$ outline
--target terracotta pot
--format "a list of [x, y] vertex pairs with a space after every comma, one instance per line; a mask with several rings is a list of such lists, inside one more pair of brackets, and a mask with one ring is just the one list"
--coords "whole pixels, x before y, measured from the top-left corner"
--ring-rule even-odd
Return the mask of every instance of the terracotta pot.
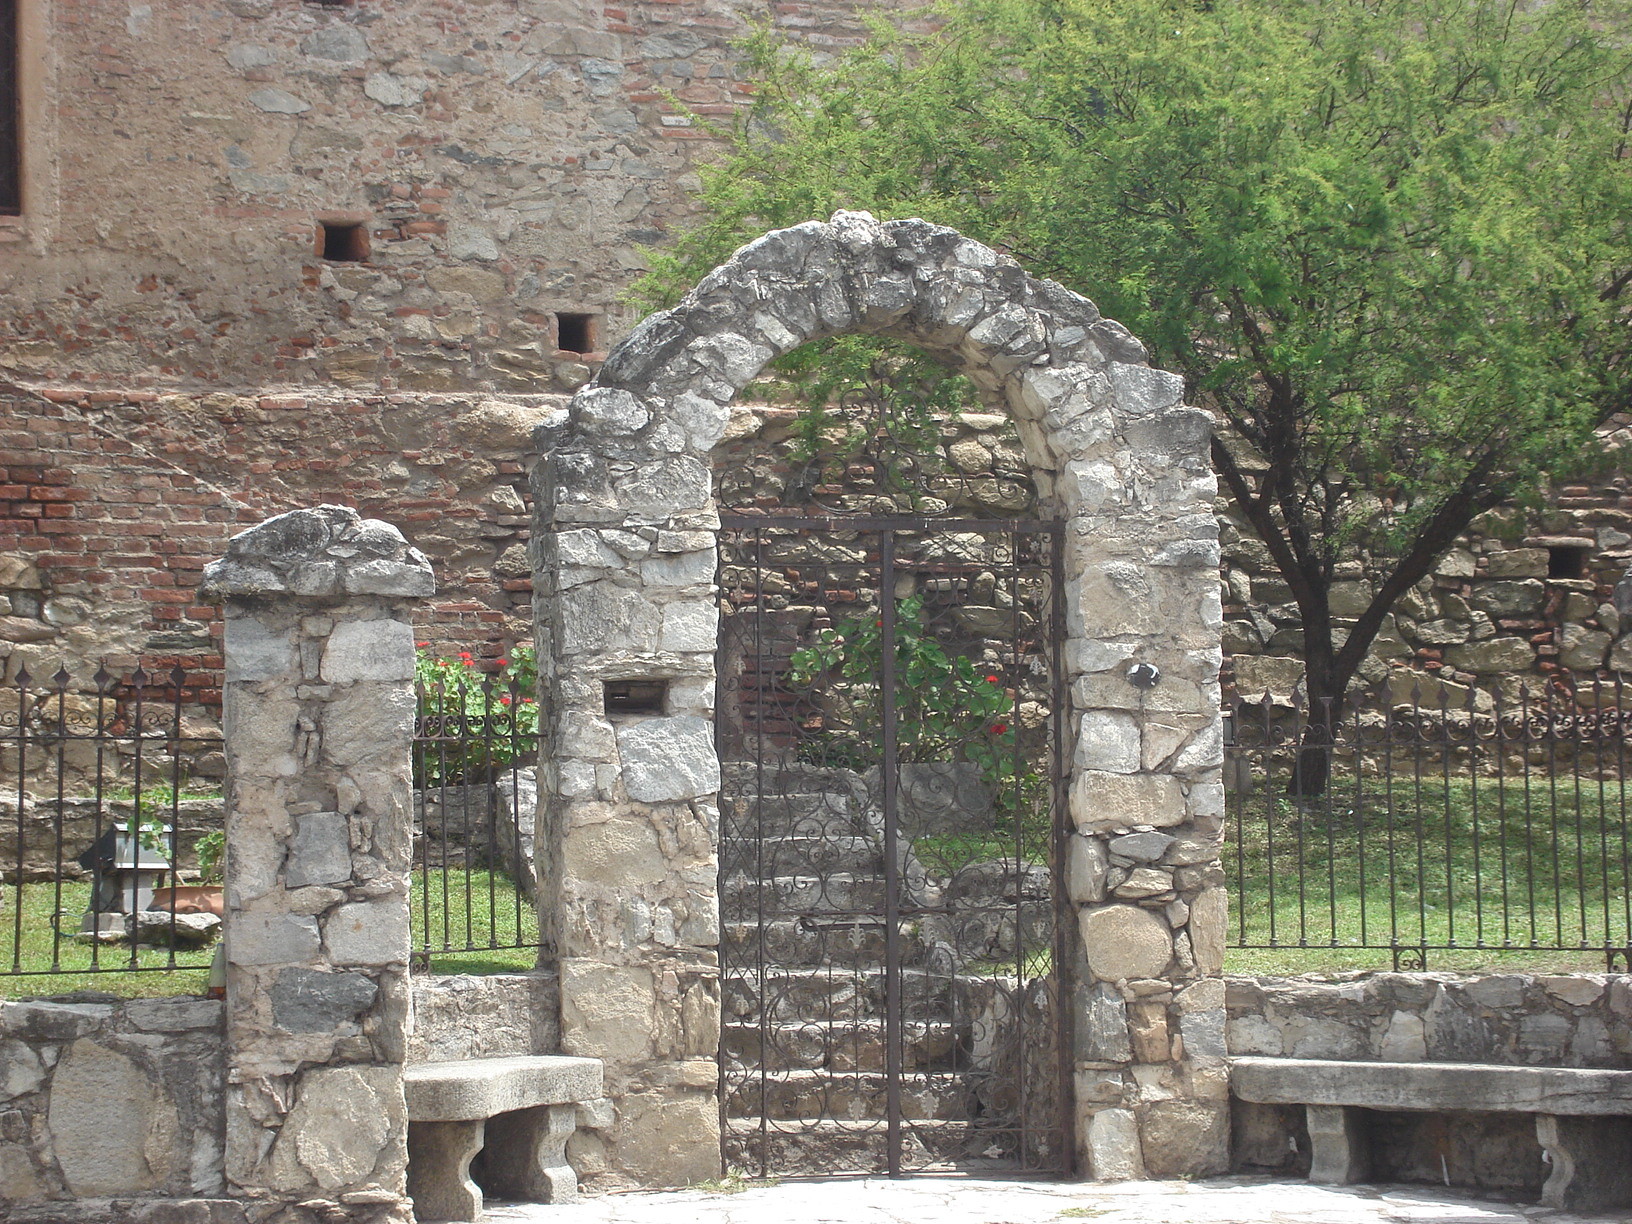
[[147, 909], [180, 913], [209, 913], [224, 916], [224, 894], [222, 885], [191, 885], [155, 889]]

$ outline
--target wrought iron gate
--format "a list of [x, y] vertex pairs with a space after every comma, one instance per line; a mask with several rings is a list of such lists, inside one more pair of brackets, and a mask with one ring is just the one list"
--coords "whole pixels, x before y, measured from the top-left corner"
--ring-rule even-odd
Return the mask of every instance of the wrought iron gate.
[[1046, 521], [722, 515], [718, 739], [724, 774], [720, 855], [724, 1029], [720, 1059], [726, 1164], [756, 1172], [1069, 1171], [1069, 1044], [1057, 970], [1067, 962], [1069, 926], [1062, 913], [1060, 757], [1065, 704], [1061, 683], [1060, 524]]

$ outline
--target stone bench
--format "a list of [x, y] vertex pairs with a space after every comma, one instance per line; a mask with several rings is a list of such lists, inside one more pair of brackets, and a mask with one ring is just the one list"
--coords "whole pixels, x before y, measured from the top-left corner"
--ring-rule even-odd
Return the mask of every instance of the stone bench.
[[1231, 1093], [1241, 1101], [1271, 1105], [1303, 1105], [1311, 1146], [1310, 1180], [1334, 1185], [1366, 1180], [1369, 1172], [1368, 1140], [1360, 1110], [1435, 1112], [1516, 1112], [1536, 1115], [1536, 1136], [1551, 1169], [1541, 1193], [1544, 1206], [1589, 1211], [1632, 1205], [1632, 1071], [1447, 1063], [1400, 1063], [1242, 1057], [1231, 1060]]
[[419, 1221], [475, 1221], [481, 1213], [484, 1191], [471, 1179], [471, 1161], [482, 1152], [484, 1182], [492, 1193], [521, 1201], [559, 1203], [576, 1200], [578, 1179], [566, 1161], [564, 1146], [575, 1129], [578, 1104], [597, 1101], [603, 1093], [603, 1068], [599, 1059], [558, 1056], [512, 1056], [408, 1065], [404, 1077], [409, 1123], [408, 1189]]

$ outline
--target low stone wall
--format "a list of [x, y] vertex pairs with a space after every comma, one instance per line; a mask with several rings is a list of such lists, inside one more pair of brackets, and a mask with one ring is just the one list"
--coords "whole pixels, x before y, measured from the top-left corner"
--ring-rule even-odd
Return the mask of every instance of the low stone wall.
[[1632, 1067], [1632, 975], [1464, 975], [1448, 973], [1380, 973], [1298, 978], [1230, 978], [1226, 989], [1229, 1054], [1374, 1061], [1443, 1061], [1622, 1069]]
[[[0, 1000], [0, 1220], [9, 1208], [71, 1200], [209, 1198], [224, 1194], [223, 1161], [225, 1060], [223, 1004], [218, 1000], [179, 997], [90, 1003]], [[550, 1053], [559, 1051], [557, 980], [552, 973], [417, 978], [412, 982], [415, 1020], [407, 1051], [407, 1062]], [[80, 1207], [94, 1215], [103, 1206], [81, 1202]]]
[[550, 971], [525, 974], [418, 976], [412, 979], [414, 1017], [406, 1048], [407, 1063], [520, 1055], [553, 1054], [559, 1052], [559, 988], [557, 976]]
[[116, 1195], [179, 1198], [214, 1195], [223, 1192], [224, 1080], [224, 1008], [220, 1001], [191, 997], [99, 1003], [0, 1002], [0, 1205]]

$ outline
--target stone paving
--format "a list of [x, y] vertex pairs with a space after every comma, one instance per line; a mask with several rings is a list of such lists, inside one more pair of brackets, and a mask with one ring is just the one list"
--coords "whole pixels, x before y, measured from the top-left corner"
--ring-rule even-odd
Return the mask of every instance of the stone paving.
[[1627, 1219], [1625, 1215], [1582, 1216], [1540, 1207], [1479, 1200], [1425, 1185], [1332, 1187], [1252, 1178], [1227, 1178], [1196, 1182], [1046, 1183], [923, 1177], [892, 1181], [881, 1178], [793, 1180], [772, 1184], [750, 1183], [738, 1193], [704, 1189], [609, 1194], [568, 1206], [489, 1204], [488, 1221], [539, 1224], [786, 1224], [1052, 1224], [1081, 1219], [1106, 1224], [1564, 1224]]

